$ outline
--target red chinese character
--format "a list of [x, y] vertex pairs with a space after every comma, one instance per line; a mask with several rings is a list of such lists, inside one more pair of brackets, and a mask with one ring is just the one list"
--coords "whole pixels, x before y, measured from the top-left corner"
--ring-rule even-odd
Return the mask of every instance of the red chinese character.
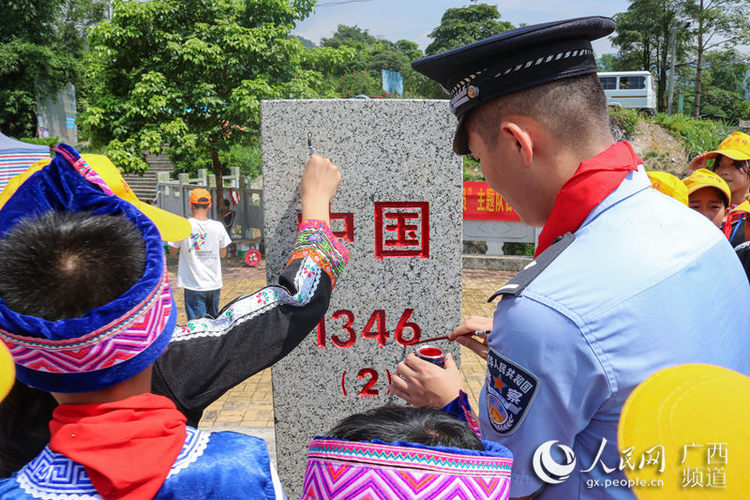
[[[354, 242], [354, 234], [353, 213], [338, 213], [330, 212], [329, 220], [330, 220], [329, 226], [334, 235], [343, 239], [349, 242]], [[343, 222], [343, 229], [337, 230], [333, 223], [337, 221]], [[298, 225], [301, 225], [302, 221], [302, 217], [301, 213], [298, 213]]]
[[380, 260], [384, 257], [414, 257], [429, 258], [429, 202], [408, 202], [375, 202], [375, 258]]

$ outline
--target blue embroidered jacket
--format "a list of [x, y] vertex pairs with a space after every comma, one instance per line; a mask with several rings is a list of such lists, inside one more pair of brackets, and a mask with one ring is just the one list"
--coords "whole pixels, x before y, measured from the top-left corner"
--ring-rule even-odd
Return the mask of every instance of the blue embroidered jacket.
[[[269, 457], [265, 442], [261, 439], [233, 432], [206, 433], [188, 426], [186, 441], [167, 478], [155, 498], [159, 500], [196, 498], [205, 499], [277, 499], [274, 488]], [[9, 478], [0, 480], [0, 498], [7, 500], [26, 499], [61, 500], [93, 500], [102, 498], [95, 489], [82, 465], [46, 447], [36, 458]]]

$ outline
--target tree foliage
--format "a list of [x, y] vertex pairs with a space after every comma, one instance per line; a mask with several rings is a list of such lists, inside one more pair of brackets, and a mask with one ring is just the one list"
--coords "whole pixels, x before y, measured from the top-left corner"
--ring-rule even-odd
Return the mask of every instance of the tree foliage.
[[[681, 0], [632, 0], [626, 12], [614, 15], [617, 26], [617, 30], [612, 43], [620, 48], [619, 59], [614, 65], [614, 70], [643, 70], [650, 71], [655, 75], [657, 86], [657, 108], [662, 111], [666, 108], [670, 45], [670, 31], [673, 26], [683, 23], [681, 7]], [[676, 34], [678, 60], [684, 60], [686, 54], [689, 34], [685, 29], [679, 29]]]
[[89, 109], [82, 120], [86, 131], [94, 141], [107, 145], [107, 152], [122, 170], [139, 170], [146, 167], [142, 153], [165, 151], [181, 168], [210, 166], [220, 187], [226, 154], [237, 144], [249, 144], [257, 134], [259, 123], [259, 101], [265, 99], [318, 97], [323, 75], [300, 67], [306, 50], [297, 38], [288, 34], [295, 21], [307, 15], [313, 6], [313, 0], [152, 0], [116, 2], [111, 22], [99, 24], [90, 33], [91, 49], [88, 78], [98, 84], [93, 91]]
[[696, 58], [694, 117], [700, 116], [703, 87], [703, 81], [704, 55], [708, 50], [750, 42], [750, 13], [747, 0], [684, 0], [683, 8], [686, 16], [692, 21], [693, 46]]
[[45, 98], [55, 93], [68, 83], [78, 84], [83, 71], [81, 62], [86, 46], [86, 30], [104, 17], [104, 2], [97, 0], [14, 0], [6, 4], [3, 10], [3, 21], [0, 25], [0, 130], [7, 134], [18, 137], [34, 135], [36, 127], [36, 97]]
[[426, 55], [432, 55], [480, 40], [514, 28], [510, 22], [502, 21], [497, 6], [481, 3], [465, 7], [448, 9], [442, 16], [440, 24], [428, 36], [434, 40], [425, 50]]

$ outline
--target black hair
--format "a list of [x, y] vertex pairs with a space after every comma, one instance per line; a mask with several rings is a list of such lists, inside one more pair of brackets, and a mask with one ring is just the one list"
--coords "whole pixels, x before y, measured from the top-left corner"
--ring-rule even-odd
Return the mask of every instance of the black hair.
[[197, 209], [207, 209], [209, 206], [209, 204], [205, 203], [191, 203], [191, 206]]
[[396, 405], [386, 405], [362, 413], [354, 414], [341, 420], [335, 427], [328, 432], [326, 436], [352, 441], [368, 441], [376, 439], [389, 443], [396, 441], [403, 441], [431, 446], [447, 446], [467, 449], [484, 450], [484, 446], [476, 435], [463, 423], [439, 410], [428, 408], [418, 408]]
[[573, 148], [579, 147], [588, 143], [592, 135], [599, 135], [609, 132], [609, 118], [606, 97], [596, 74], [592, 73], [576, 77], [566, 78], [530, 88], [497, 98], [470, 112], [467, 121], [477, 132], [487, 146], [494, 146], [501, 121], [510, 115], [521, 115], [531, 117], [543, 124], [564, 143]]
[[38, 218], [23, 220], [0, 240], [0, 296], [8, 307], [15, 312], [53, 320], [81, 317], [90, 310], [108, 303], [119, 297], [139, 280], [145, 269], [145, 246], [141, 233], [135, 225], [123, 216], [95, 215], [89, 212], [49, 212]]

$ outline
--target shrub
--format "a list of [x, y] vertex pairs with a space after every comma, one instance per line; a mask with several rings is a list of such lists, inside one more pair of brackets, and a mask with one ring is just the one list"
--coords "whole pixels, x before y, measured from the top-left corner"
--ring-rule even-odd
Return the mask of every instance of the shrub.
[[385, 92], [382, 88], [380, 79], [380, 75], [375, 75], [365, 70], [345, 74], [340, 76], [338, 84], [340, 96], [343, 98], [350, 98], [359, 95], [365, 95], [374, 98], [390, 98], [395, 96]]
[[631, 137], [635, 130], [637, 123], [642, 119], [638, 110], [619, 106], [610, 106], [609, 108], [610, 122], [612, 126], [620, 129], [627, 138]]
[[483, 181], [484, 179], [479, 162], [468, 155], [463, 156], [463, 181]]
[[730, 132], [729, 127], [725, 123], [716, 121], [700, 119], [694, 119], [682, 114], [678, 114], [668, 115], [660, 112], [655, 118], [655, 122], [665, 128], [672, 134], [685, 140], [688, 158], [692, 158], [697, 155], [705, 151], [710, 151], [716, 148], [719, 144]]
[[44, 145], [53, 148], [59, 143], [59, 137], [55, 136], [54, 137], [38, 138], [30, 138], [26, 137], [17, 139], [23, 142], [39, 145]]

